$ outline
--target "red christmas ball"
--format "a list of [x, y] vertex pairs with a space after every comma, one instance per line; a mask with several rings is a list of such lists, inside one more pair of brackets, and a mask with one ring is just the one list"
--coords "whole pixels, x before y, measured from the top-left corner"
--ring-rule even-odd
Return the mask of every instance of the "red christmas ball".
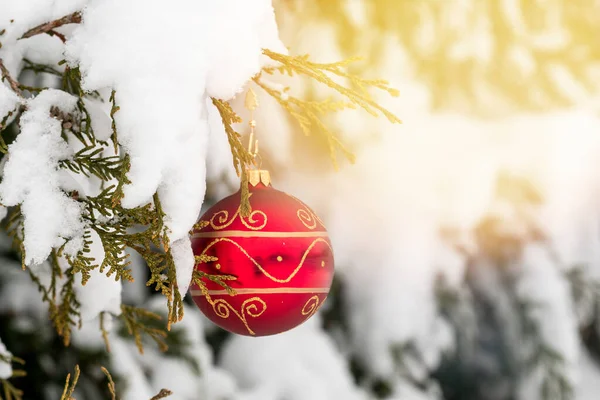
[[251, 214], [243, 219], [240, 214], [241, 195], [239, 191], [215, 204], [201, 218], [205, 226], [193, 233], [192, 244], [195, 256], [211, 257], [211, 261], [198, 263], [195, 268], [208, 274], [232, 275], [237, 279], [227, 282], [237, 293], [232, 296], [220, 285], [205, 278], [204, 283], [209, 293], [207, 297], [195, 283], [191, 288], [191, 293], [196, 304], [209, 319], [222, 328], [234, 333], [251, 336], [267, 336], [287, 331], [303, 323], [313, 315], [324, 302], [330, 289], [334, 273], [334, 262], [332, 249], [326, 229], [322, 222], [310, 208], [294, 197], [271, 187], [268, 171], [249, 171], [249, 185]]

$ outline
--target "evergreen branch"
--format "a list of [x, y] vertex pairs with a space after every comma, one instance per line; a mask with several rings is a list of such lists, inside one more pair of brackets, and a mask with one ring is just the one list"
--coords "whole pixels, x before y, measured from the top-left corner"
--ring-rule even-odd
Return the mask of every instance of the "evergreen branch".
[[102, 157], [101, 155], [104, 149], [101, 147], [88, 146], [78, 151], [71, 159], [61, 160], [59, 162], [60, 167], [68, 169], [73, 172], [78, 174], [82, 174], [87, 177], [94, 175], [104, 181], [108, 181], [117, 177], [122, 167], [122, 160], [117, 156]]
[[[401, 123], [401, 120], [392, 113], [372, 100], [368, 94], [367, 87], [373, 87], [383, 90], [394, 96], [398, 96], [398, 90], [388, 87], [388, 82], [384, 80], [368, 80], [348, 73], [341, 69], [356, 59], [347, 60], [336, 63], [324, 64], [314, 63], [308, 60], [308, 55], [296, 56], [290, 56], [274, 52], [267, 49], [263, 49], [264, 55], [281, 64], [279, 71], [287, 74], [291, 76], [295, 74], [305, 75], [333, 89], [345, 97], [350, 101], [374, 116], [378, 116], [378, 111], [384, 115], [391, 123]], [[326, 73], [330, 73], [349, 80], [358, 90], [349, 89], [337, 83], [330, 78]], [[265, 73], [273, 74], [273, 68], [264, 68]]]
[[5, 379], [1, 379], [0, 381], [2, 384], [3, 393], [3, 397], [0, 395], [0, 400], [22, 400], [24, 394], [22, 390], [16, 388], [9, 380]]
[[200, 230], [204, 228], [210, 224], [208, 221], [203, 220], [199, 220], [199, 221], [195, 223], [190, 233], [190, 234], [197, 230]]
[[[0, 379], [0, 383], [2, 384], [2, 391], [4, 396], [0, 395], [0, 400], [22, 400], [23, 391], [18, 389], [7, 379]], [[0, 354], [0, 361], [11, 364], [13, 363], [17, 363], [24, 366], [25, 362], [23, 359], [10, 355]], [[10, 379], [27, 376], [24, 370], [17, 369], [13, 369]]]
[[39, 25], [29, 30], [22, 35], [20, 39], [24, 39], [29, 38], [36, 35], [45, 33], [48, 34], [51, 32], [56, 35], [56, 32], [52, 32], [57, 28], [67, 24], [76, 24], [81, 23], [82, 19], [81, 12], [75, 12], [61, 18], [48, 22]]
[[102, 365], [101, 369], [102, 371], [106, 376], [108, 380], [108, 384], [107, 384], [111, 397], [112, 400], [116, 400], [116, 391], [115, 384], [111, 375], [108, 370], [104, 367]]
[[60, 400], [77, 400], [72, 397], [80, 375], [80, 369], [78, 365], [75, 365], [75, 372], [72, 382], [71, 379], [71, 374], [69, 373], [66, 378], [65, 384], [62, 395]]
[[17, 81], [13, 78], [8, 70], [4, 64], [3, 60], [0, 57], [0, 72], [1, 77], [0, 81], [3, 82], [5, 79], [9, 84], [10, 88], [20, 97], [23, 98], [23, 94], [20, 88], [18, 81]]
[[233, 110], [229, 103], [220, 99], [212, 98], [213, 103], [221, 115], [222, 120], [228, 139], [232, 154], [233, 162], [237, 175], [242, 177], [241, 188], [241, 194], [240, 213], [242, 217], [246, 217], [250, 215], [251, 209], [249, 198], [249, 191], [247, 179], [246, 169], [254, 163], [254, 158], [250, 153], [243, 145], [241, 139], [241, 135], [233, 129], [232, 124], [242, 122], [242, 120]]
[[[91, 276], [90, 272], [94, 269], [98, 267], [98, 265], [94, 264], [95, 259], [85, 255], [91, 252], [90, 244], [91, 246], [92, 242], [90, 239], [91, 235], [89, 231], [85, 231], [83, 237], [83, 248], [77, 253], [75, 257], [71, 257], [70, 255], [66, 255], [65, 258], [71, 267], [71, 273], [74, 274], [81, 273], [81, 281], [82, 285], [85, 285]], [[62, 253], [67, 242], [58, 250], [57, 255], [59, 257], [63, 255]]]
[[536, 368], [541, 368], [542, 378], [540, 393], [543, 399], [572, 400], [574, 395], [574, 390], [564, 373], [564, 367], [565, 361], [563, 357], [560, 353], [543, 341], [541, 332], [541, 328], [535, 319], [530, 314], [541, 305], [528, 300], [517, 297], [517, 303], [519, 312], [519, 316], [523, 338], [530, 343], [532, 347], [529, 352], [529, 356], [525, 359], [525, 365], [531, 372]]
[[22, 215], [20, 211], [20, 206], [16, 206], [11, 209], [5, 219], [5, 227], [7, 234], [12, 240], [12, 248], [17, 251], [23, 250], [23, 222]]
[[120, 171], [115, 177], [118, 182], [114, 192], [112, 196], [112, 206], [114, 207], [121, 203], [120, 202], [124, 195], [123, 189], [124, 185], [132, 183], [127, 176], [131, 166], [130, 161], [130, 157], [127, 153], [123, 158]]
[[[228, 285], [226, 281], [230, 281], [237, 280], [237, 277], [230, 275], [226, 275], [208, 274], [202, 271], [194, 270], [192, 276], [192, 282], [196, 284], [209, 304], [213, 304], [213, 302], [205, 282], [204, 279], [207, 279], [213, 282], [218, 284], [226, 290], [231, 297], [237, 294], [235, 290], [230, 286]], [[196, 262], [208, 262], [201, 258], [196, 258]]]
[[105, 252], [104, 260], [100, 266], [100, 272], [104, 273], [105, 268], [109, 268], [106, 274], [109, 278], [114, 272], [115, 276], [115, 281], [122, 280], [126, 280], [131, 282], [134, 280], [131, 271], [128, 267], [131, 263], [129, 259], [129, 255], [126, 251], [126, 244], [125, 240], [126, 232], [124, 225], [117, 225], [110, 227], [99, 224], [93, 224], [92, 228], [99, 236]]
[[198, 265], [198, 263], [202, 263], [213, 262], [218, 260], [218, 258], [213, 256], [209, 256], [205, 254], [203, 254], [195, 256], [195, 261]]
[[116, 98], [115, 100], [116, 91], [112, 89], [111, 95], [109, 101], [111, 101], [112, 105], [110, 113], [112, 132], [111, 139], [113, 143], [114, 147], [114, 150], [115, 154], [118, 154], [118, 140], [117, 133], [116, 122], [114, 118], [114, 114], [120, 110], [120, 107], [116, 105]]
[[19, 88], [23, 91], [29, 92], [32, 93], [38, 93], [38, 94], [44, 90], [49, 89], [46, 87], [38, 87], [30, 86], [22, 84], [19, 84]]
[[232, 126], [235, 123], [241, 123], [242, 119], [237, 115], [228, 102], [220, 99], [212, 98], [212, 102], [220, 113], [232, 153], [234, 166], [234, 167], [239, 177], [246, 167], [252, 165], [254, 161], [252, 156], [247, 149], [243, 146], [241, 136]]
[[[9, 111], [0, 121], [0, 133], [5, 129], [8, 127], [8, 121], [11, 116], [19, 109], [17, 107], [17, 109]], [[2, 135], [0, 135], [0, 152], [6, 154], [8, 150], [8, 147]]]
[[[66, 378], [62, 395], [60, 400], [76, 400], [73, 395], [80, 376], [80, 369], [79, 365], [75, 365], [75, 373], [71, 381], [71, 374], [69, 373]], [[107, 368], [101, 366], [100, 368], [108, 380], [107, 387], [111, 396], [111, 400], [117, 400], [116, 386], [113, 378]], [[169, 396], [173, 393], [167, 389], [161, 389], [159, 393], [149, 400], [159, 400]], [[21, 400], [21, 397], [16, 397], [8, 398], [4, 400]], [[22, 395], [21, 391], [20, 395]]]
[[51, 30], [46, 33], [50, 36], [55, 36], [59, 38], [63, 43], [66, 43], [66, 36], [59, 32], [54, 30]]
[[105, 346], [107, 352], [110, 353], [111, 349], [109, 339], [109, 333], [107, 329], [105, 328], [104, 323], [104, 318], [108, 314], [104, 311], [100, 313], [99, 322], [99, 328], [102, 334], [102, 336]]
[[37, 286], [38, 290], [42, 295], [42, 300], [48, 304], [49, 315], [55, 326], [59, 326], [60, 321], [54, 318], [58, 315], [59, 306], [57, 306], [57, 287], [58, 279], [62, 278], [62, 273], [58, 261], [57, 251], [52, 251], [49, 266], [50, 264], [50, 272], [51, 276], [50, 285], [47, 289], [42, 283], [38, 276], [35, 275], [31, 269], [27, 270], [33, 283]]
[[62, 84], [63, 90], [80, 98], [84, 97], [84, 92], [81, 86], [81, 75], [79, 67], [71, 68], [68, 66], [66, 66], [63, 76]]
[[35, 63], [25, 58], [23, 59], [24, 65], [22, 71], [30, 70], [36, 74], [41, 73], [46, 73], [62, 77], [63, 73], [58, 71], [51, 67], [43, 64]]
[[167, 333], [163, 330], [149, 326], [150, 321], [162, 320], [161, 316], [145, 309], [122, 304], [121, 309], [122, 312], [120, 316], [123, 320], [126, 326], [128, 333], [133, 336], [136, 345], [140, 354], [144, 353], [142, 337], [142, 333], [149, 336], [156, 342], [159, 347], [160, 351], [166, 351], [168, 347], [164, 339], [167, 337]]
[[254, 82], [277, 101], [298, 123], [305, 135], [309, 135], [313, 127], [316, 127], [324, 136], [327, 140], [330, 156], [335, 167], [337, 168], [337, 164], [336, 149], [340, 149], [348, 160], [353, 163], [356, 157], [345, 146], [341, 141], [321, 120], [320, 116], [330, 111], [335, 112], [347, 108], [354, 108], [354, 104], [345, 102], [336, 102], [331, 100], [327, 100], [319, 102], [303, 100], [287, 95], [287, 93], [275, 90], [260, 80], [260, 75], [253, 78]]
[[173, 394], [172, 393], [170, 390], [166, 389], [161, 389], [159, 393], [151, 398], [150, 400], [159, 400], [167, 397]]
[[169, 240], [166, 226], [164, 224], [164, 218], [166, 215], [162, 209], [161, 203], [157, 194], [155, 194], [153, 199], [157, 218], [156, 228], [157, 226], [156, 236], [157, 244], [162, 244], [166, 253], [164, 259], [168, 282], [167, 290], [165, 294], [167, 297], [168, 303], [167, 303], [169, 311], [167, 329], [170, 329], [172, 323], [179, 321], [183, 318], [183, 303], [181, 294], [177, 285], [176, 268], [172, 254], [168, 244]]
[[155, 290], [160, 292], [167, 298], [168, 314], [168, 324], [166, 328], [170, 329], [171, 324], [180, 320], [183, 316], [183, 300], [176, 283], [176, 269], [169, 243], [168, 233], [164, 221], [165, 214], [157, 194], [155, 194], [153, 200], [153, 208], [148, 205], [137, 210], [126, 210], [118, 209], [125, 219], [130, 222], [135, 222], [136, 218], [142, 218], [143, 225], [147, 226], [146, 231], [124, 235], [123, 240], [126, 246], [138, 252], [146, 262], [150, 271], [150, 277], [146, 283], [147, 287], [154, 285]]
[[[50, 316], [55, 326], [58, 335], [62, 337], [65, 346], [69, 346], [70, 342], [72, 326], [81, 326], [81, 321], [79, 309], [80, 304], [76, 298], [74, 289], [75, 275], [72, 270], [72, 268], [66, 271], [67, 279], [61, 290], [61, 304], [54, 308], [51, 312]], [[77, 323], [75, 317], [79, 319]]]

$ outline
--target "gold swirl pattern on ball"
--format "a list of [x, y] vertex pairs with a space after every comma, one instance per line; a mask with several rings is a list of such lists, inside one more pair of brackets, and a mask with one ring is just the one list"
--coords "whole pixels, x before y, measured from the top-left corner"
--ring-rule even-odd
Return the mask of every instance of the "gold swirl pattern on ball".
[[315, 229], [317, 225], [317, 219], [316, 219], [314, 214], [309, 212], [307, 209], [299, 209], [297, 212], [297, 216], [299, 219], [303, 224], [303, 225], [309, 229]]
[[[255, 332], [250, 328], [245, 315], [255, 318], [259, 317], [266, 311], [267, 307], [266, 303], [259, 297], [253, 297], [244, 301], [241, 306], [239, 311], [234, 308], [230, 303], [223, 299], [212, 300], [211, 304], [216, 315], [224, 319], [230, 318], [230, 310], [239, 318], [244, 325], [250, 335], [255, 335]], [[258, 305], [262, 308], [259, 311]]]
[[[233, 244], [237, 248], [268, 278], [274, 282], [281, 283], [287, 283], [291, 281], [294, 276], [298, 273], [303, 266], [311, 250], [319, 243], [324, 243], [332, 252], [333, 250], [328, 241], [323, 238], [317, 238], [311, 243], [305, 251], [297, 267], [285, 278], [278, 278], [272, 275], [251, 256], [248, 253], [243, 247], [236, 242], [223, 236], [222, 238], [218, 238], [209, 243], [199, 256], [204, 256], [210, 248], [221, 242], [225, 242]], [[321, 262], [321, 267], [325, 267], [325, 264]]]
[[308, 229], [314, 229], [317, 227], [317, 223], [319, 223], [324, 227], [326, 226], [321, 219], [305, 204], [300, 200], [295, 197], [290, 195], [290, 197], [297, 201], [301, 206], [303, 208], [297, 209], [297, 216], [301, 223]]
[[307, 316], [305, 320], [307, 320], [313, 316], [316, 312], [318, 308], [320, 301], [318, 295], [313, 295], [315, 296], [310, 297], [305, 304], [302, 309], [301, 312], [303, 316]]
[[[251, 230], [262, 230], [266, 225], [268, 220], [267, 216], [262, 210], [253, 210], [247, 218], [241, 217], [240, 214], [240, 207], [238, 209], [229, 220], [229, 212], [226, 210], [222, 210], [215, 213], [211, 218], [209, 222], [211, 227], [215, 230], [221, 230], [226, 228], [231, 225], [239, 215], [240, 220], [244, 226]], [[263, 220], [262, 224], [256, 217], [261, 216]]]

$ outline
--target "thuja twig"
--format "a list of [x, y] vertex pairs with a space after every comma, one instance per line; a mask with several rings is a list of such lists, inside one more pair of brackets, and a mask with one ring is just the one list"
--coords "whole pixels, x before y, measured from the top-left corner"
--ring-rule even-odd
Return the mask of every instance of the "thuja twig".
[[78, 11], [55, 20], [41, 24], [29, 30], [22, 35], [21, 39], [29, 38], [36, 35], [44, 33], [57, 35], [60, 38], [57, 34], [54, 30], [57, 28], [67, 24], [76, 24], [81, 23], [82, 19], [81, 12]]
[[[377, 111], [381, 112], [391, 123], [401, 123], [400, 119], [392, 113], [372, 100], [368, 94], [366, 88], [371, 87], [377, 88], [387, 92], [394, 97], [400, 95], [397, 90], [388, 86], [388, 82], [384, 80], [375, 80], [365, 79], [355, 75], [346, 72], [343, 68], [358, 59], [349, 59], [334, 63], [315, 63], [308, 60], [308, 55], [296, 56], [290, 56], [274, 52], [267, 49], [263, 49], [263, 54], [275, 61], [279, 62], [281, 66], [278, 70], [291, 76], [295, 73], [304, 75], [324, 84], [333, 89], [347, 98], [353, 103], [361, 107], [372, 115], [377, 116]], [[330, 78], [327, 74], [328, 73], [347, 79], [360, 90], [355, 90], [347, 88], [339, 84]], [[274, 68], [265, 68], [264, 71], [268, 73], [273, 73]]]
[[[263, 54], [280, 64], [279, 68], [267, 67], [262, 70], [265, 74], [273, 74], [277, 71], [290, 76], [297, 75], [304, 75], [327, 86], [346, 98], [342, 101], [329, 99], [322, 101], [312, 101], [300, 99], [289, 95], [289, 87], [275, 88], [264, 79], [261, 73], [253, 77], [253, 81], [280, 104], [298, 123], [304, 133], [308, 136], [314, 128], [326, 138], [331, 158], [335, 168], [337, 169], [336, 149], [340, 149], [350, 162], [354, 162], [354, 155], [345, 146], [336, 134], [331, 131], [321, 119], [327, 113], [360, 107], [372, 115], [377, 116], [382, 113], [391, 123], [401, 123], [400, 119], [372, 99], [368, 91], [369, 88], [376, 88], [384, 91], [393, 96], [398, 96], [398, 91], [390, 87], [387, 81], [376, 79], [366, 79], [346, 72], [346, 67], [357, 59], [350, 59], [332, 63], [316, 63], [309, 60], [308, 55], [294, 56], [286, 55], [263, 49]], [[352, 87], [348, 88], [333, 80], [332, 76], [347, 80]]]
[[243, 145], [241, 139], [241, 135], [233, 128], [232, 124], [242, 122], [242, 119], [237, 115], [228, 102], [216, 98], [212, 98], [213, 103], [219, 112], [227, 135], [233, 157], [233, 161], [234, 167], [238, 176], [244, 171], [245, 167], [253, 163], [253, 157]]
[[[64, 389], [60, 400], [75, 400], [73, 396], [80, 374], [80, 370], [79, 365], [75, 365], [75, 373], [73, 378], [71, 381], [71, 374], [69, 373], [66, 378]], [[100, 368], [106, 377], [108, 381], [107, 386], [112, 400], [116, 400], [117, 398], [116, 386], [113, 378], [107, 368], [101, 366]], [[159, 400], [167, 397], [173, 394], [169, 389], [161, 389], [159, 393], [151, 398], [150, 400]], [[5, 400], [12, 400], [9, 398]]]
[[60, 400], [76, 400], [72, 396], [78, 381], [80, 374], [80, 369], [77, 364], [75, 367], [75, 372], [72, 382], [71, 379], [71, 374], [69, 373], [66, 378], [64, 389]]
[[106, 368], [102, 366], [101, 369], [102, 371], [106, 376], [108, 380], [108, 384], [107, 384], [111, 397], [112, 400], [116, 400], [116, 390], [114, 381], [110, 373]]
[[152, 327], [148, 324], [152, 321], [162, 320], [161, 316], [148, 310], [123, 304], [121, 307], [122, 312], [121, 315], [129, 334], [133, 336], [136, 345], [140, 354], [144, 353], [142, 338], [142, 334], [146, 334], [152, 338], [157, 344], [162, 352], [166, 351], [169, 348], [164, 340], [167, 336], [167, 334], [164, 330]]
[[[0, 399], [7, 400], [22, 400], [23, 391], [17, 388], [7, 379], [0, 379], [0, 386], [2, 390], [4, 397], [0, 393]], [[2, 361], [10, 364], [13, 363], [17, 363], [23, 365], [25, 364], [25, 361], [20, 358], [8, 355], [0, 354], [0, 361]], [[13, 369], [11, 378], [15, 378], [22, 377], [27, 375], [25, 371], [20, 369]]]

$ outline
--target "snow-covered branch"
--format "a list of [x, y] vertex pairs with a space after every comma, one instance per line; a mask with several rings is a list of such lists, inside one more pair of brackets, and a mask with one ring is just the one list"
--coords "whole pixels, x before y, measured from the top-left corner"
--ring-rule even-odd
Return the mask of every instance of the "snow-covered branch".
[[9, 84], [10, 88], [18, 95], [23, 98], [23, 95], [18, 82], [13, 78], [8, 70], [5, 65], [2, 59], [0, 57], [0, 69], [2, 81], [6, 80]]
[[77, 11], [58, 19], [41, 24], [29, 30], [22, 35], [21, 39], [29, 38], [39, 34], [50, 33], [58, 36], [64, 39], [64, 37], [53, 30], [64, 25], [81, 23], [82, 19], [81, 12]]

